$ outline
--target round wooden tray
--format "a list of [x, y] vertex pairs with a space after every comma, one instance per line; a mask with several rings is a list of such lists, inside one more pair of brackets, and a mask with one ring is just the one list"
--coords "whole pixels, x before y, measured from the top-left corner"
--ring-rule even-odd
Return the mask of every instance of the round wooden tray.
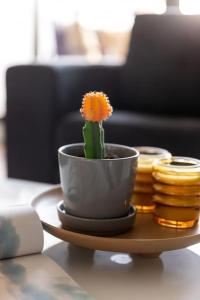
[[39, 194], [36, 198], [33, 199], [32, 204], [39, 215], [43, 225], [43, 227], [46, 231], [62, 240], [69, 242], [75, 245], [91, 249], [108, 251], [132, 253], [148, 256], [155, 256], [160, 254], [161, 252], [166, 251], [174, 250], [186, 247], [200, 242], [200, 226], [199, 224], [195, 227], [191, 229], [175, 229], [163, 227], [155, 223], [152, 219], [152, 214], [137, 214], [135, 224], [132, 230], [124, 234], [111, 237], [100, 237], [83, 234], [63, 229], [58, 218], [56, 206], [58, 202], [62, 200], [63, 196], [62, 191], [60, 186], [56, 186], [43, 193]]

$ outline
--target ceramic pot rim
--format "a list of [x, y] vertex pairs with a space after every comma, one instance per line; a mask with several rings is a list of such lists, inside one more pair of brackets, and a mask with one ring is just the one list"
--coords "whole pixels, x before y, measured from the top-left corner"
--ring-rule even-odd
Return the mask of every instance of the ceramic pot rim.
[[130, 159], [134, 158], [138, 158], [139, 156], [139, 151], [133, 147], [131, 147], [124, 145], [117, 144], [111, 143], [107, 143], [104, 145], [117, 148], [126, 149], [130, 151], [134, 154], [126, 157], [112, 158], [113, 159], [108, 158], [104, 159], [86, 159], [85, 157], [81, 157], [68, 154], [64, 153], [64, 150], [67, 148], [72, 148], [74, 145], [75, 147], [79, 146], [83, 147], [84, 145], [84, 143], [75, 143], [73, 144], [69, 144], [62, 146], [58, 149], [58, 153], [64, 156], [69, 157], [80, 160], [89, 161], [118, 161]]

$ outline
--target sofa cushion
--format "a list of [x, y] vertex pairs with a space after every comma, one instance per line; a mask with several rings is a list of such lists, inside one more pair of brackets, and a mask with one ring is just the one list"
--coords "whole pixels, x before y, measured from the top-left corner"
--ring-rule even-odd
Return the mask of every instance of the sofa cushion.
[[[175, 155], [190, 156], [200, 158], [199, 144], [200, 120], [196, 118], [168, 117], [169, 116], [159, 117], [152, 114], [151, 115], [121, 111], [115, 111], [109, 120], [108, 120], [103, 124], [105, 131], [105, 138], [106, 142], [116, 143], [133, 146], [143, 145], [154, 146], [165, 148], [172, 152]], [[56, 146], [58, 147], [65, 144], [81, 142], [83, 141], [82, 134], [82, 127], [84, 123], [82, 118], [78, 112], [73, 112], [62, 118], [57, 127]]]

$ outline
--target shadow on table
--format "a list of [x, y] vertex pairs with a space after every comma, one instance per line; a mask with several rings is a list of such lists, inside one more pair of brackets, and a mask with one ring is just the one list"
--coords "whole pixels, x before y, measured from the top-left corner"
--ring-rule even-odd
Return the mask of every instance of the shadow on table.
[[126, 279], [124, 277], [131, 275], [131, 280], [137, 280], [144, 279], [151, 280], [151, 277], [155, 278], [159, 278], [162, 272], [163, 268], [163, 263], [161, 257], [151, 258], [145, 258], [141, 256], [137, 255], [132, 255], [121, 253], [116, 253], [104, 251], [95, 251], [88, 249], [83, 248], [62, 242], [46, 250], [44, 253], [49, 256], [59, 264], [62, 268], [70, 273], [75, 278], [77, 273], [85, 272], [91, 270], [92, 274], [95, 278], [113, 280], [117, 277], [117, 281]]
[[[138, 299], [142, 300], [151, 299], [160, 300], [162, 295], [162, 300], [168, 300], [199, 299], [199, 280], [200, 256], [187, 249], [183, 249], [175, 251], [166, 252], [157, 258], [146, 258], [127, 254], [99, 251], [94, 251], [74, 246], [67, 243], [62, 242], [45, 251], [45, 254], [49, 256], [54, 260], [77, 281], [79, 285], [92, 295], [97, 295], [97, 300], [108, 299], [130, 299], [130, 295], [141, 295]], [[187, 286], [187, 289], [183, 289], [183, 286]]]

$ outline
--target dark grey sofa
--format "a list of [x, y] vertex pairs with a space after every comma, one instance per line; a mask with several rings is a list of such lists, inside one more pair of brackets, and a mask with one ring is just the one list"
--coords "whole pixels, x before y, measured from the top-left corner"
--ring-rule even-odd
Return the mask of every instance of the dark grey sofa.
[[113, 115], [104, 125], [106, 132], [106, 141], [130, 145], [149, 145], [167, 148], [175, 154], [200, 158], [200, 20], [200, 16], [162, 15], [145, 15], [137, 17], [133, 30], [127, 59], [125, 65], [98, 65], [94, 66], [61, 64], [37, 64], [14, 66], [8, 69], [7, 74], [7, 149], [8, 173], [9, 177], [13, 177], [48, 182], [58, 182], [57, 148], [64, 144], [82, 141], [81, 129], [82, 121], [79, 110], [83, 93], [92, 90], [100, 90], [106, 92], [110, 98], [114, 109]]

